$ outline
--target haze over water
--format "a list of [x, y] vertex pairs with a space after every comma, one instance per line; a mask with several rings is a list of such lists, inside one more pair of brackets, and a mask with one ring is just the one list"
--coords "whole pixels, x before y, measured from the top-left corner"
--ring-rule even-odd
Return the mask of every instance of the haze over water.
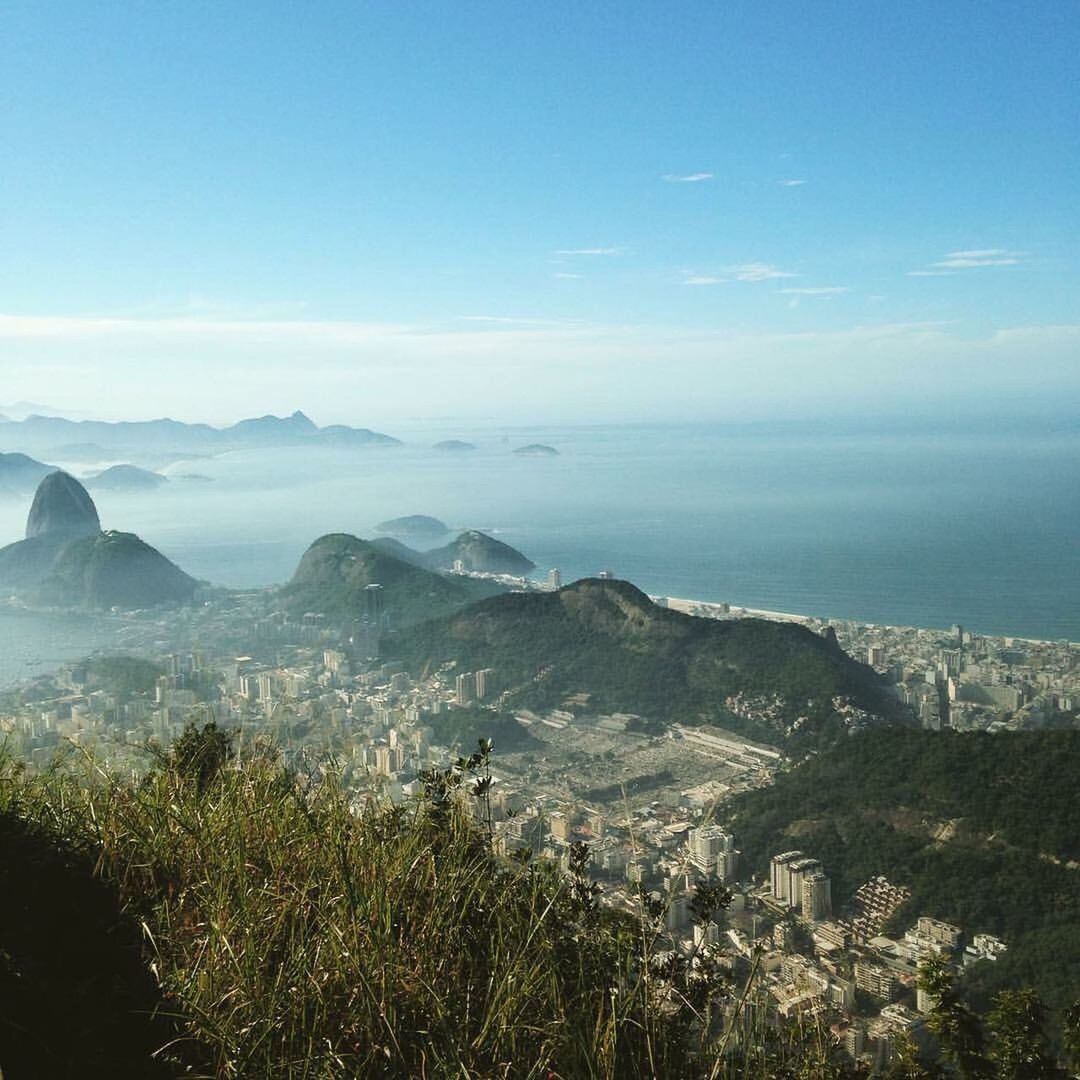
[[[235, 588], [286, 582], [306, 548], [318, 535], [339, 530], [370, 538], [380, 520], [410, 513], [432, 514], [452, 527], [489, 529], [536, 561], [538, 575], [559, 566], [565, 582], [608, 569], [649, 592], [841, 619], [937, 627], [959, 622], [980, 632], [1027, 637], [1080, 639], [1080, 433], [989, 426], [987, 431], [899, 433], [764, 426], [645, 425], [514, 429], [427, 425], [393, 430], [407, 445], [356, 452], [302, 448], [245, 451], [179, 464], [169, 471], [210, 476], [213, 482], [176, 480], [160, 491], [134, 495], [96, 494], [103, 526], [137, 532], [197, 577]], [[28, 499], [0, 503], [4, 541], [21, 536]], [[524, 457], [510, 451], [532, 441], [557, 446], [559, 457]], [[465, 438], [478, 446], [474, 452], [448, 453], [430, 448], [442, 438]]]

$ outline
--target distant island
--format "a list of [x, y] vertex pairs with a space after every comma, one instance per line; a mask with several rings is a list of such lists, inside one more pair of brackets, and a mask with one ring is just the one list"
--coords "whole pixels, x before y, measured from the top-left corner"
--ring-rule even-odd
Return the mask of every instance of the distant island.
[[158, 473], [128, 464], [119, 464], [109, 467], [97, 475], [86, 479], [86, 487], [92, 490], [127, 492], [154, 490], [168, 483], [168, 478]]
[[376, 533], [406, 537], [412, 539], [439, 539], [450, 531], [447, 525], [438, 519], [427, 515], [416, 514], [403, 516], [385, 521], [375, 527]]
[[452, 439], [438, 442], [433, 445], [433, 449], [443, 451], [452, 452], [471, 451], [476, 449], [475, 444], [465, 441]]
[[557, 456], [560, 452], [550, 445], [535, 443], [516, 448], [513, 452], [518, 455], [527, 456]]

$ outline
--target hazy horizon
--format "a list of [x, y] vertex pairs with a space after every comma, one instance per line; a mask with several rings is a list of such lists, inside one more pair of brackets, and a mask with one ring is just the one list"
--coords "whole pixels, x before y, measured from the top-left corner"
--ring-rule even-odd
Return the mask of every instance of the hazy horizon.
[[307, 10], [199, 3], [169, 6], [5, 4], [0, 80], [4, 100], [5, 182], [0, 208], [0, 353], [7, 397], [44, 401], [61, 412], [110, 419], [163, 416], [217, 423], [299, 407], [321, 421], [377, 426], [419, 416], [543, 423], [1044, 411], [1080, 393], [1080, 348], [1075, 57], [1080, 51], [1080, 17], [1074, 4], [914, 3], [895, 10], [849, 2], [822, 7], [688, 4], [674, 13], [651, 6], [387, 6], [328, 3]]

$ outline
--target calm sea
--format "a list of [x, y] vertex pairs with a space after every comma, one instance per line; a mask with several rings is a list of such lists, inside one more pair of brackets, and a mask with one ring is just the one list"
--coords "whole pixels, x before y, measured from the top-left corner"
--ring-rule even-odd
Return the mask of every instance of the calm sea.
[[[364, 537], [383, 519], [416, 512], [437, 516], [453, 528], [486, 528], [532, 557], [541, 573], [558, 566], [565, 581], [607, 569], [655, 593], [861, 621], [942, 627], [958, 622], [984, 633], [1080, 640], [1080, 432], [1012, 429], [994, 425], [981, 432], [892, 433], [752, 427], [666, 426], [481, 429], [432, 425], [391, 431], [407, 441], [404, 447], [355, 451], [294, 450], [248, 451], [178, 465], [173, 471], [211, 476], [212, 482], [178, 480], [160, 492], [97, 498], [104, 526], [137, 531], [195, 576], [232, 586], [256, 586], [287, 580], [308, 543], [327, 531], [348, 531]], [[20, 536], [29, 500], [0, 504], [0, 540]], [[557, 457], [522, 457], [510, 451], [536, 441], [559, 449]], [[431, 449], [446, 437], [472, 441], [478, 449], [457, 454]]]
[[30, 613], [0, 606], [0, 688], [52, 671], [67, 661], [82, 658], [98, 648], [109, 644], [115, 631], [103, 621], [89, 616]]

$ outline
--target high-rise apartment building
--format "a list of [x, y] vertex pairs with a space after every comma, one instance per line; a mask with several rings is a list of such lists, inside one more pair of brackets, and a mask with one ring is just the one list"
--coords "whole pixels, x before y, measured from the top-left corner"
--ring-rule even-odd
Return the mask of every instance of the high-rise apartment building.
[[822, 871], [822, 865], [819, 860], [808, 857], [804, 857], [795, 860], [788, 864], [788, 892], [787, 896], [789, 907], [801, 909], [803, 896], [803, 883], [807, 878], [816, 873]]
[[829, 877], [819, 869], [802, 878], [801, 912], [804, 918], [809, 920], [816, 921], [827, 919], [831, 916], [831, 882]]
[[717, 877], [723, 883], [736, 879], [738, 853], [735, 849], [735, 840], [733, 835], [718, 825], [709, 825], [691, 829], [689, 833], [688, 842], [691, 863], [702, 873]]
[[790, 904], [789, 877], [789, 867], [792, 862], [804, 857], [802, 851], [794, 850], [773, 856], [770, 861], [771, 886], [773, 895], [776, 900]]
[[468, 672], [457, 675], [455, 686], [457, 704], [461, 706], [469, 704], [476, 700], [477, 682], [475, 673]]

